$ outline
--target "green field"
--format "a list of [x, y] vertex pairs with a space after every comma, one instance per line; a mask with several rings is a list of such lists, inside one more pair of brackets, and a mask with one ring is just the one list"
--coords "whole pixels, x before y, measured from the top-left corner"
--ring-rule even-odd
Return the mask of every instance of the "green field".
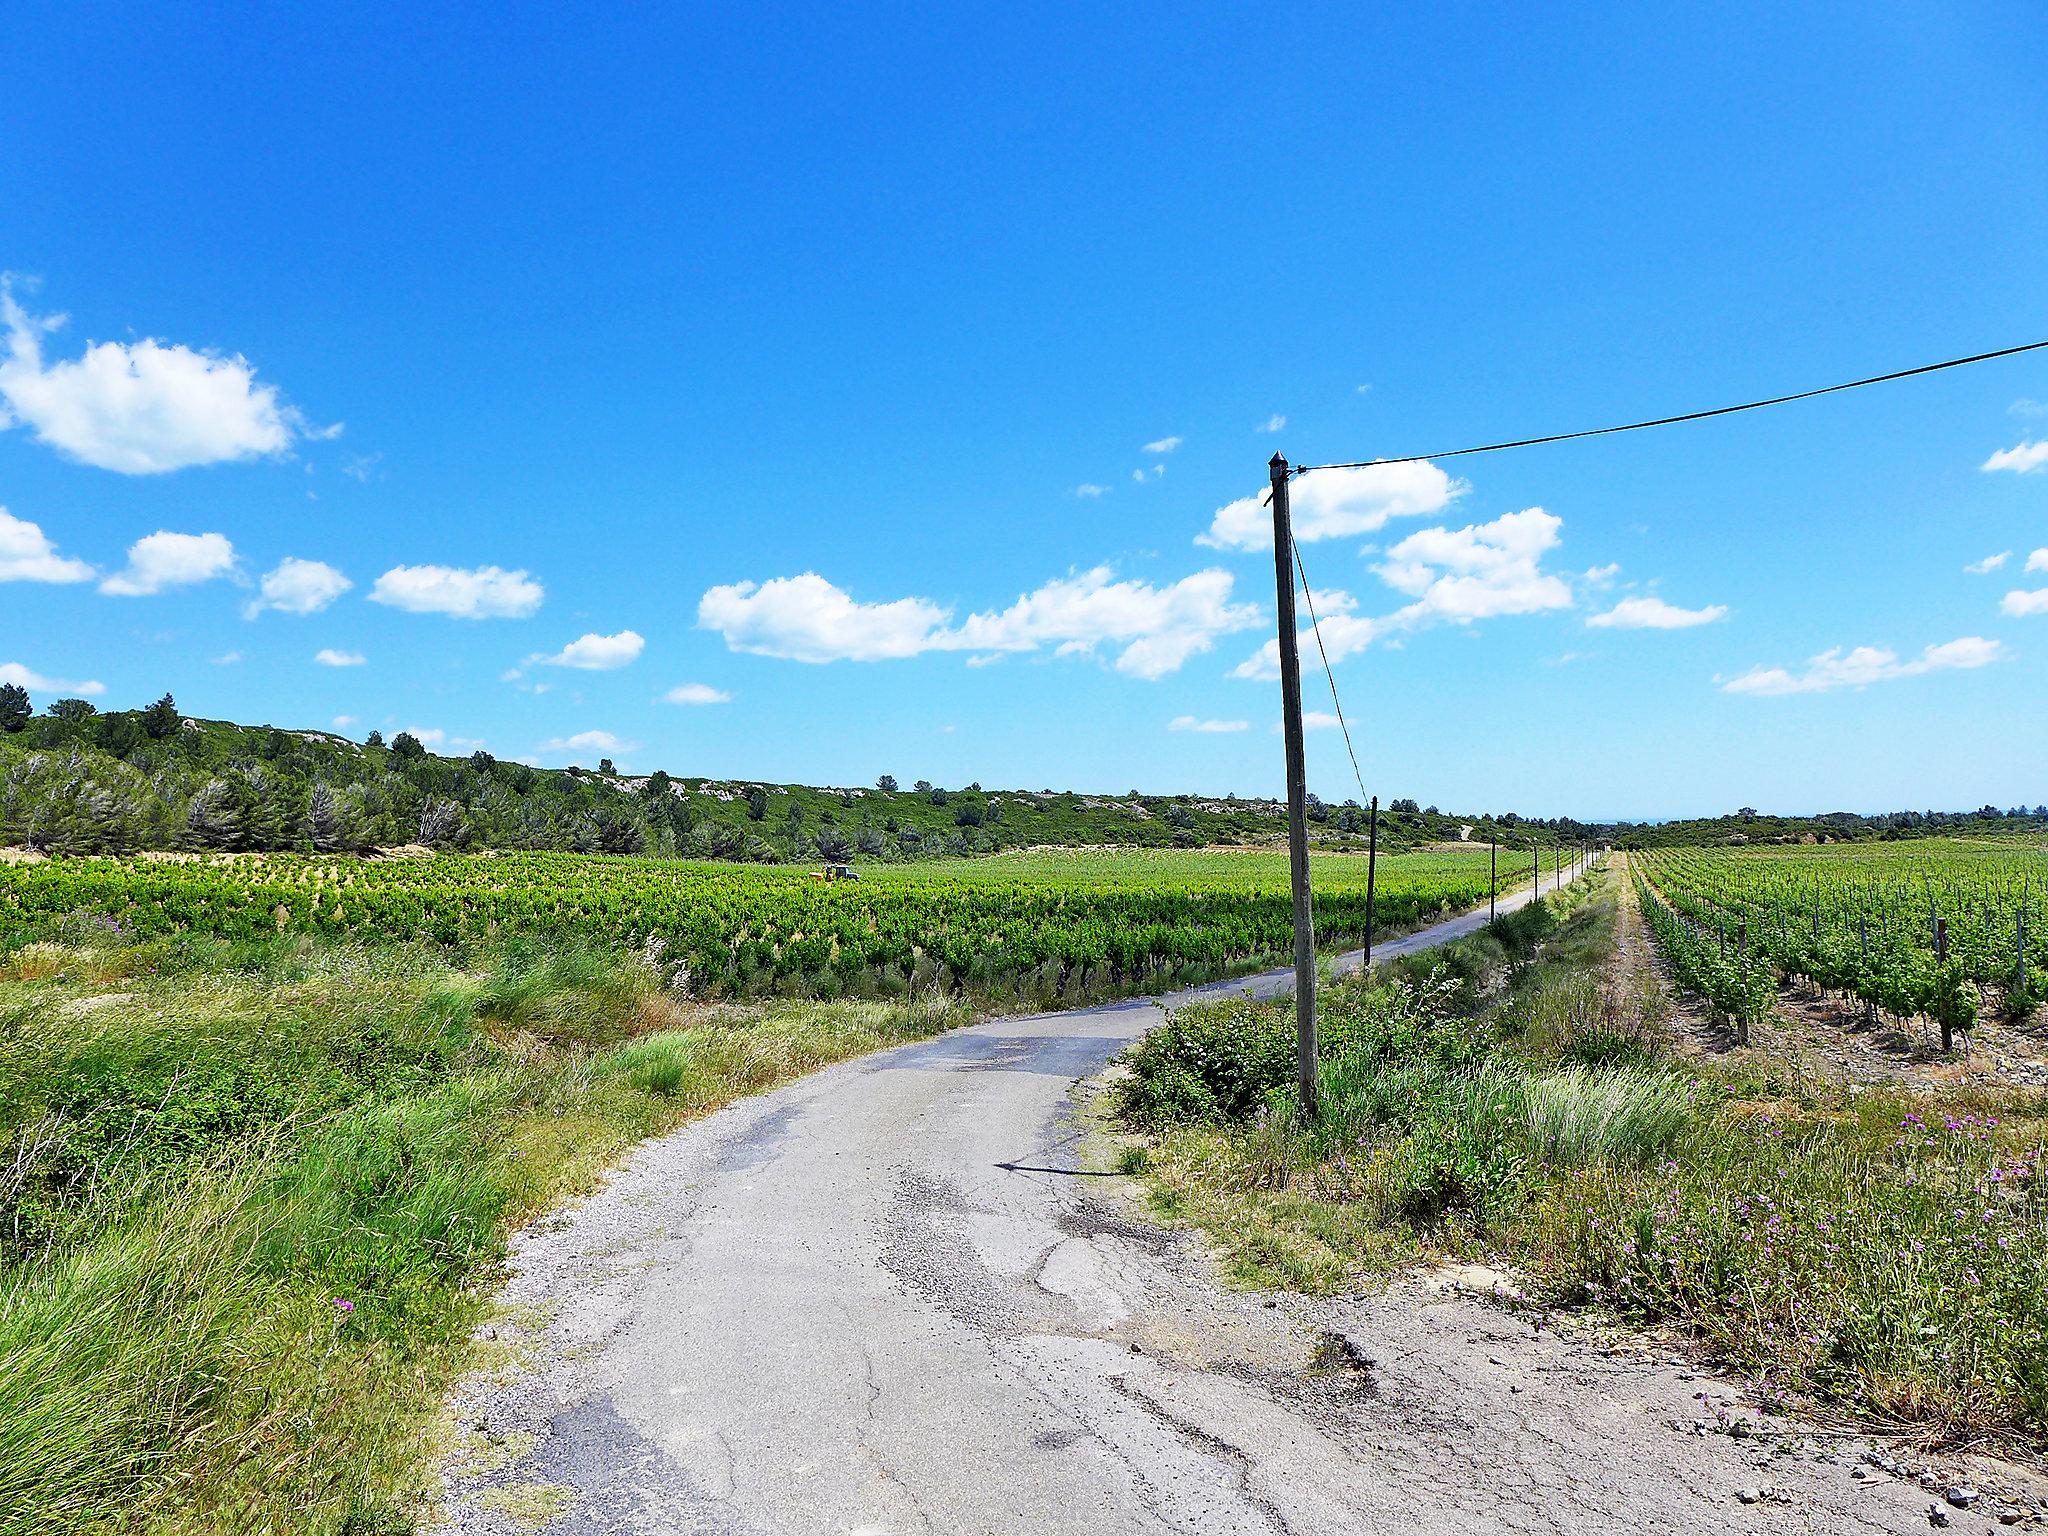
[[[645, 953], [678, 993], [699, 997], [903, 997], [941, 988], [1008, 1005], [1059, 1005], [1213, 978], [1285, 955], [1293, 940], [1285, 854], [1260, 851], [1072, 850], [867, 868], [858, 882], [822, 882], [806, 870], [557, 854], [511, 854], [366, 861], [344, 856], [217, 857], [177, 861], [87, 857], [0, 866], [0, 938], [14, 942], [56, 931], [98, 928], [127, 941], [191, 935], [244, 939], [292, 934], [372, 944], [423, 941], [458, 947], [527, 935]], [[1490, 862], [1483, 848], [1393, 855], [1379, 860], [1372, 905], [1379, 928], [1399, 927], [1487, 900]], [[1357, 942], [1366, 930], [1367, 860], [1353, 855], [1319, 855], [1314, 862], [1318, 935], [1333, 946]], [[1503, 890], [1527, 870], [1519, 860], [1501, 870]]]

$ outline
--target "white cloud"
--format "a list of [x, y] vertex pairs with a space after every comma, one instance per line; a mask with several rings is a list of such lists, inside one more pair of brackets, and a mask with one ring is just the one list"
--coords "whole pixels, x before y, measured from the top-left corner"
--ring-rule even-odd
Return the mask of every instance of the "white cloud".
[[973, 614], [953, 628], [951, 610], [919, 597], [864, 604], [815, 573], [711, 588], [699, 603], [699, 626], [721, 632], [731, 650], [809, 662], [897, 659], [933, 651], [1028, 652], [1052, 646], [1058, 654], [1089, 654], [1099, 647], [1120, 647], [1115, 666], [1128, 674], [1151, 680], [1179, 668], [1189, 656], [1211, 649], [1215, 636], [1259, 622], [1258, 609], [1229, 601], [1234, 579], [1228, 571], [1208, 569], [1163, 587], [1136, 580], [1117, 581], [1107, 566], [1049, 581], [1003, 610]]
[[1622, 568], [1619, 563], [1611, 563], [1587, 569], [1580, 578], [1591, 587], [1602, 589], [1612, 586]]
[[2048, 403], [2028, 398], [2021, 398], [2013, 402], [2008, 408], [2010, 414], [2026, 417], [2048, 416]]
[[0, 506], [0, 581], [27, 581], [58, 584], [76, 583], [91, 579], [96, 571], [86, 562], [61, 556], [37, 524], [13, 516]]
[[244, 616], [252, 619], [266, 609], [301, 616], [322, 611], [353, 585], [339, 570], [323, 562], [287, 557], [261, 578], [258, 597], [245, 606]]
[[332, 436], [340, 427], [310, 432], [297, 412], [281, 402], [275, 386], [256, 384], [254, 369], [245, 359], [146, 339], [131, 343], [89, 342], [78, 359], [45, 362], [42, 337], [63, 325], [63, 316], [39, 317], [28, 314], [0, 282], [0, 318], [7, 332], [0, 355], [0, 426], [25, 423], [41, 442], [80, 462], [126, 474], [155, 474], [192, 466], [282, 453], [298, 435]]
[[1286, 427], [1288, 418], [1283, 414], [1275, 413], [1259, 426], [1258, 431], [1265, 433], [1276, 433], [1282, 431]]
[[698, 609], [698, 627], [719, 631], [731, 650], [813, 663], [847, 660], [868, 661], [909, 657], [937, 647], [951, 611], [916, 596], [878, 603], [862, 603], [812, 571], [797, 576], [716, 586], [704, 593]]
[[1140, 451], [1145, 454], [1154, 456], [1168, 454], [1180, 447], [1184, 440], [1181, 436], [1174, 435], [1160, 438], [1143, 445]]
[[1140, 580], [1115, 581], [1109, 567], [1098, 568], [1050, 581], [1000, 612], [973, 614], [947, 640], [947, 648], [1025, 652], [1043, 645], [1056, 645], [1062, 654], [1093, 651], [1099, 645], [1122, 646], [1115, 664], [1120, 672], [1150, 680], [1177, 670], [1188, 657], [1211, 649], [1215, 636], [1259, 623], [1257, 608], [1230, 602], [1234, 578], [1220, 568], [1198, 572], [1162, 588]]
[[606, 730], [586, 730], [566, 737], [556, 738], [540, 743], [535, 749], [536, 755], [567, 757], [592, 754], [611, 756], [626, 754], [638, 750], [639, 743], [622, 740]]
[[243, 654], [238, 650], [231, 650], [213, 659], [213, 664], [222, 666], [238, 664], [243, 660]]
[[69, 681], [46, 677], [31, 670], [18, 662], [0, 663], [0, 685], [13, 684], [34, 693], [86, 696], [98, 696], [106, 693], [105, 685], [97, 680]]
[[523, 569], [508, 571], [495, 566], [467, 569], [434, 565], [396, 566], [379, 577], [369, 596], [372, 601], [417, 613], [436, 613], [468, 619], [528, 617], [542, 605], [545, 589]]
[[2010, 557], [2012, 551], [2003, 551], [1966, 565], [1963, 569], [1966, 574], [1977, 575], [1989, 574], [2004, 565]]
[[1354, 393], [1362, 396], [1369, 394], [1372, 390], [1374, 386], [1369, 383], [1356, 385]]
[[333, 716], [332, 727], [339, 730], [344, 730], [357, 724], [357, 717], [347, 714]]
[[331, 648], [323, 648], [314, 655], [314, 662], [324, 666], [342, 668], [364, 665], [367, 658], [360, 653], [344, 651]]
[[527, 663], [595, 671], [615, 670], [629, 665], [641, 655], [645, 642], [641, 634], [627, 629], [615, 635], [585, 634], [554, 655], [538, 655], [527, 658]]
[[730, 702], [734, 695], [703, 683], [691, 682], [668, 690], [663, 696], [664, 701], [671, 704], [690, 706], [709, 706]]
[[[1290, 513], [1295, 540], [1305, 543], [1375, 532], [1394, 518], [1439, 513], [1467, 488], [1431, 463], [1413, 462], [1316, 471], [1298, 477], [1290, 486]], [[1195, 541], [1216, 548], [1247, 550], [1272, 549], [1272, 514], [1264, 490], [1217, 509], [1210, 528]]]
[[2036, 441], [2024, 442], [2011, 448], [1994, 452], [1981, 467], [1985, 472], [2007, 470], [2017, 473], [2027, 473], [2039, 470], [2048, 465], [2048, 438]]
[[1563, 579], [1539, 570], [1541, 557], [1558, 544], [1562, 520], [1540, 508], [1530, 508], [1458, 530], [1439, 528], [1420, 530], [1394, 545], [1376, 571], [1389, 585], [1417, 599], [1415, 617], [1462, 623], [1479, 618], [1570, 607], [1573, 599]]
[[1709, 605], [1696, 609], [1687, 609], [1670, 604], [1655, 596], [1634, 596], [1621, 599], [1610, 611], [1587, 617], [1588, 627], [1631, 629], [1682, 629], [1716, 622], [1727, 615], [1728, 609], [1723, 605]]
[[1337, 729], [1341, 727], [1342, 721], [1335, 713], [1311, 710], [1304, 710], [1302, 717], [1304, 730], [1322, 730]]
[[1241, 720], [1206, 720], [1190, 715], [1183, 715], [1172, 719], [1168, 729], [1175, 732], [1191, 732], [1217, 734], [1237, 733], [1248, 729], [1249, 722]]
[[2026, 562], [2024, 569], [2029, 573], [2048, 571], [2048, 548], [2040, 548], [2031, 552]]
[[1861, 646], [1845, 651], [1838, 646], [1811, 658], [1801, 671], [1761, 666], [1721, 684], [1723, 692], [1764, 696], [1779, 696], [1863, 686], [1945, 670], [1978, 668], [2003, 659], [2004, 651], [2000, 641], [1978, 637], [1967, 637], [1926, 647], [1917, 658], [1906, 662], [1887, 647]]
[[232, 543], [219, 532], [194, 535], [159, 531], [137, 541], [128, 551], [126, 568], [102, 580], [99, 590], [108, 595], [129, 596], [153, 595], [172, 587], [197, 584], [235, 573], [236, 564]]
[[1108, 493], [1109, 487], [1095, 483], [1083, 483], [1075, 487], [1074, 494], [1078, 497], [1085, 499], [1096, 499]]
[[2048, 613], [2048, 589], [2016, 590], [2007, 593], [2001, 603], [2001, 612], [2008, 616], [2022, 617]]
[[[1375, 570], [1384, 583], [1414, 600], [1385, 617], [1359, 616], [1348, 593], [1318, 594], [1322, 643], [1332, 664], [1390, 635], [1425, 629], [1446, 623], [1464, 625], [1486, 618], [1539, 613], [1572, 607], [1570, 585], [1541, 568], [1542, 557], [1558, 544], [1562, 520], [1538, 508], [1531, 508], [1457, 530], [1439, 527], [1417, 531], [1393, 546]], [[1231, 674], [1245, 679], [1278, 676], [1278, 641], [1269, 641]], [[1302, 630], [1303, 646], [1314, 644], [1316, 628]]]

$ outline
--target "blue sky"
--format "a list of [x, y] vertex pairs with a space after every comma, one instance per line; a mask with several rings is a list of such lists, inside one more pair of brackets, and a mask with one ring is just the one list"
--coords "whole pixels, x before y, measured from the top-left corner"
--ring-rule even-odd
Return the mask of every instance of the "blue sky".
[[[17, 6], [0, 91], [0, 268], [13, 274], [0, 376], [0, 671], [123, 707], [171, 689], [190, 713], [361, 732], [409, 727], [511, 756], [757, 778], [1274, 793], [1282, 781], [1269, 666], [1274, 570], [1242, 508], [1273, 450], [1310, 462], [1395, 456], [1727, 402], [2048, 336], [2048, 37], [2032, 4], [1581, 8], [1569, 21], [1476, 7], [1110, 8], [1102, 13], [783, 6], [599, 14], [555, 7], [199, 8], [142, 21], [113, 7]], [[1595, 817], [2030, 802], [2048, 797], [2048, 441], [2048, 353], [1701, 426], [1299, 483], [1305, 554], [1371, 790], [1459, 807]], [[1311, 731], [1311, 785], [1332, 799], [1357, 792], [1336, 731]]]

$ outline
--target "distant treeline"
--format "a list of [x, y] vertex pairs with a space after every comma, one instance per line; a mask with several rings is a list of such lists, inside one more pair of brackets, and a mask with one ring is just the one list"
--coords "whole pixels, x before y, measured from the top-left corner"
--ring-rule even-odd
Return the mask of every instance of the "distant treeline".
[[1652, 824], [1619, 823], [1603, 830], [1617, 846], [1634, 851], [1681, 846], [1888, 841], [1936, 836], [1995, 835], [2048, 831], [2048, 806], [2000, 808], [1988, 805], [1967, 812], [1905, 811], [1868, 815], [1841, 811], [1805, 817], [1773, 816], [1745, 807], [1729, 815]]
[[[593, 768], [542, 769], [476, 752], [462, 758], [435, 755], [409, 733], [357, 743], [332, 733], [184, 718], [168, 694], [145, 709], [99, 712], [88, 700], [58, 699], [39, 715], [20, 686], [0, 684], [0, 844], [63, 854], [172, 850], [349, 852], [417, 844], [443, 849], [599, 852], [760, 862], [901, 860], [982, 855], [1020, 847], [1097, 845], [1151, 847], [1275, 844], [1286, 837], [1285, 809], [1274, 800], [1205, 796], [944, 788], [919, 779], [906, 788], [886, 774], [873, 787], [827, 788], [619, 773], [607, 758]], [[1512, 812], [1461, 817], [1403, 796], [1381, 807], [1378, 846], [1393, 853], [1429, 843], [1499, 840], [1505, 859], [1527, 859], [1529, 846], [1614, 841], [1630, 847], [1911, 836], [2048, 826], [2042, 809], [1774, 819], [1746, 809], [1730, 817], [1647, 826], [1524, 818]], [[1310, 837], [1321, 848], [1365, 848], [1369, 813], [1357, 803], [1310, 797]]]
[[[172, 850], [348, 852], [417, 844], [443, 849], [601, 852], [762, 862], [963, 857], [1033, 846], [1115, 845], [1153, 847], [1271, 844], [1285, 837], [1284, 810], [1276, 801], [1219, 797], [984, 790], [978, 783], [952, 790], [920, 780], [906, 788], [886, 774], [872, 787], [838, 789], [619, 773], [608, 759], [591, 768], [542, 769], [476, 752], [460, 759], [435, 755], [408, 733], [356, 743], [335, 734], [185, 718], [168, 695], [147, 709], [100, 712], [87, 701], [65, 698], [36, 715], [25, 692], [0, 685], [0, 844], [63, 854]], [[1390, 851], [1460, 838], [1461, 820], [1403, 799], [1382, 810], [1379, 846]], [[1364, 848], [1369, 827], [1365, 808], [1315, 799], [1310, 808], [1313, 839], [1322, 848]], [[1509, 818], [1500, 835], [1554, 841], [1560, 827]], [[1493, 827], [1485, 818], [1463, 822], [1481, 842]], [[1561, 835], [1574, 842], [1587, 830], [1566, 822]]]

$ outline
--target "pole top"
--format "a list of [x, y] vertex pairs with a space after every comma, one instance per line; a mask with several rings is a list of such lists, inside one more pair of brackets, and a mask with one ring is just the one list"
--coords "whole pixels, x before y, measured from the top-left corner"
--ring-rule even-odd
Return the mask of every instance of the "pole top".
[[1287, 461], [1284, 456], [1276, 451], [1269, 461], [1269, 469], [1279, 469], [1284, 470], [1287, 466]]

